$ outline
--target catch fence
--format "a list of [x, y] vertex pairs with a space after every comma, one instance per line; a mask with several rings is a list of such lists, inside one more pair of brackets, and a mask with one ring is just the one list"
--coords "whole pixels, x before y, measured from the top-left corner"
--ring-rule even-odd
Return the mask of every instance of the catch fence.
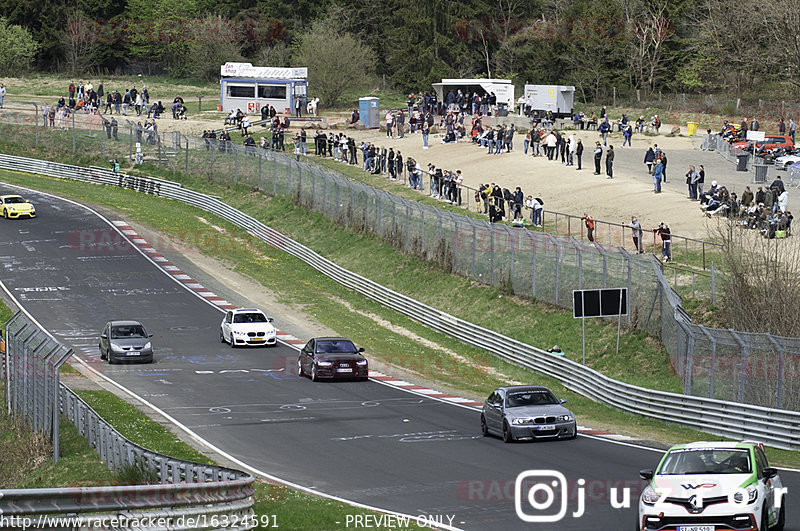
[[[221, 182], [242, 185], [269, 195], [291, 196], [298, 203], [352, 229], [372, 233], [401, 250], [439, 263], [444, 269], [521, 296], [527, 296], [565, 308], [572, 308], [572, 290], [627, 286], [629, 296], [627, 325], [661, 339], [687, 393], [786, 409], [800, 409], [800, 346], [796, 340], [763, 334], [738, 334], [737, 346], [730, 345], [732, 331], [695, 325], [683, 309], [680, 293], [715, 293], [715, 270], [700, 276], [694, 271], [659, 263], [650, 256], [633, 254], [618, 246], [588, 243], [571, 236], [557, 235], [496, 224], [405, 199], [351, 179], [339, 172], [312, 166], [279, 152], [170, 134], [156, 136], [153, 153], [166, 153], [172, 165], [179, 161], [184, 170]], [[109, 143], [102, 128], [91, 131], [57, 131], [46, 141], [55, 143], [63, 133], [73, 138], [80, 136], [82, 149], [95, 156], [102, 144], [105, 155], [124, 157], [135, 134], [133, 126]], [[4, 156], [0, 162], [2, 167], [98, 182], [98, 171], [45, 163], [23, 162], [18, 158]], [[111, 177], [108, 184], [129, 187], [127, 179]], [[162, 196], [174, 186], [161, 184]]]

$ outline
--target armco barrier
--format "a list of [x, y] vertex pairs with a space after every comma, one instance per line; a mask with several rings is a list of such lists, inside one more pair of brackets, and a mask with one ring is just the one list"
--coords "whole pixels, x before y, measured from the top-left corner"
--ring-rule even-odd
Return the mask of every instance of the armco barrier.
[[[215, 214], [244, 229], [254, 236], [300, 259], [340, 284], [431, 328], [494, 354], [503, 359], [557, 379], [568, 388], [597, 401], [628, 412], [692, 427], [710, 433], [729, 437], [757, 439], [777, 448], [800, 449], [800, 413], [752, 405], [645, 389], [609, 378], [589, 368], [445, 313], [394, 291], [345, 269], [218, 199], [180, 187], [162, 184], [157, 195], [178, 200]], [[118, 185], [111, 172], [0, 154], [0, 167], [64, 178]]]
[[[24, 415], [26, 408], [37, 413], [45, 408], [48, 389], [55, 387], [59, 395], [53, 400], [61, 414], [73, 424], [111, 469], [118, 471], [130, 465], [157, 478], [160, 484], [147, 485], [33, 489], [0, 490], [0, 516], [25, 518], [28, 528], [61, 528], [45, 519], [52, 515], [71, 516], [75, 528], [196, 529], [216, 529], [221, 527], [247, 529], [257, 528], [253, 510], [254, 478], [246, 473], [224, 467], [176, 459], [150, 451], [128, 440], [103, 419], [73, 391], [58, 382], [57, 367], [55, 377], [45, 377], [39, 372], [33, 371], [23, 355], [32, 347], [30, 338], [20, 342], [13, 339], [7, 344], [9, 396], [13, 414], [26, 418], [31, 426], [41, 431], [47, 431], [43, 425], [51, 417], [47, 414], [42, 422], [36, 422], [39, 416]], [[19, 311], [5, 326], [27, 338], [34, 336], [44, 338], [34, 342], [60, 352], [72, 353]], [[119, 522], [122, 517], [129, 524], [111, 525], [112, 520]], [[77, 525], [79, 516], [85, 519], [83, 525]], [[86, 520], [102, 524], [87, 525]]]

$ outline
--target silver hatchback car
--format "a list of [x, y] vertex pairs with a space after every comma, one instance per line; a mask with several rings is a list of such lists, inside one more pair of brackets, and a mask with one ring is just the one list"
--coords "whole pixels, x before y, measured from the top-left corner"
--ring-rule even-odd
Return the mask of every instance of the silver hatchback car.
[[153, 362], [153, 351], [150, 339], [153, 335], [147, 333], [143, 325], [137, 321], [127, 320], [109, 321], [100, 336], [99, 347], [101, 359], [107, 359], [110, 364], [130, 361]]
[[563, 405], [567, 400], [558, 400], [550, 390], [542, 386], [511, 386], [496, 389], [485, 401], [481, 416], [481, 429], [484, 436], [495, 434], [501, 436], [506, 444], [518, 440], [549, 439], [573, 439], [578, 435], [575, 415]]

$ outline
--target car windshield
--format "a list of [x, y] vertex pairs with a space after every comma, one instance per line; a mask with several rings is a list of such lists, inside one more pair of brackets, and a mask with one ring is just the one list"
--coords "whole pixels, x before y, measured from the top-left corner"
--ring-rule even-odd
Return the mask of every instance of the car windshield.
[[538, 390], [536, 391], [515, 392], [507, 394], [506, 401], [506, 407], [534, 406], [535, 405], [550, 405], [559, 403], [555, 396], [549, 390]]
[[263, 323], [268, 322], [266, 317], [263, 313], [257, 312], [251, 312], [247, 313], [239, 313], [234, 315], [233, 320], [234, 323]]
[[113, 326], [111, 330], [111, 339], [142, 338], [147, 337], [144, 328], [140, 325], [119, 325], [117, 326]]
[[670, 451], [666, 457], [659, 471], [659, 475], [723, 474], [738, 474], [751, 473], [749, 450], [732, 448], [693, 448], [674, 450]]
[[317, 341], [316, 353], [353, 353], [357, 351], [355, 346], [350, 340], [329, 340], [325, 341]]
[[26, 202], [24, 198], [20, 197], [9, 197], [5, 199], [5, 203], [10, 204], [14, 203], [15, 204], [24, 203]]

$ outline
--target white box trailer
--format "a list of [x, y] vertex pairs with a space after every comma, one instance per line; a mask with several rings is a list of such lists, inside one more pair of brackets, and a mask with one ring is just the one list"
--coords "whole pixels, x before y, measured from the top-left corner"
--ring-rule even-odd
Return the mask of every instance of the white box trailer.
[[515, 100], [514, 96], [515, 88], [511, 80], [505, 79], [442, 79], [442, 83], [434, 83], [432, 84], [437, 95], [438, 101], [444, 102], [447, 94], [451, 89], [455, 95], [459, 89], [465, 94], [471, 94], [475, 92], [482, 98], [485, 94], [489, 94], [494, 93], [497, 98], [497, 104], [506, 104], [509, 110], [515, 109]]
[[543, 85], [530, 85], [526, 84], [524, 88], [525, 110], [526, 115], [530, 116], [537, 112], [539, 116], [550, 110], [557, 117], [572, 117], [575, 86]]
[[220, 110], [226, 113], [239, 109], [248, 114], [259, 113], [262, 106], [272, 105], [278, 113], [294, 113], [295, 101], [300, 98], [304, 114], [307, 101], [307, 68], [255, 67], [249, 63], [228, 62], [221, 66], [220, 89]]

